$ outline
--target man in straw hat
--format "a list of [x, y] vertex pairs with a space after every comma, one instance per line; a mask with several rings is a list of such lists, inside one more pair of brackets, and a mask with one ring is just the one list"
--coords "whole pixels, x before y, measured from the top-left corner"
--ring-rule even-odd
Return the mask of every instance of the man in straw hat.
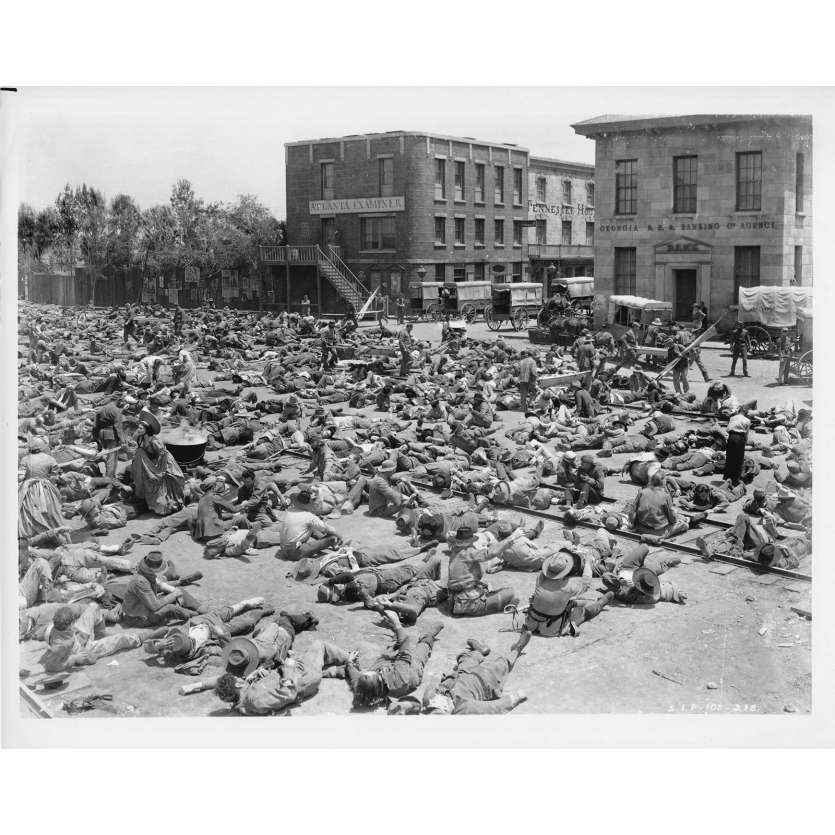
[[615, 594], [617, 600], [626, 604], [637, 604], [652, 605], [658, 602], [672, 602], [682, 604], [686, 602], [687, 594], [679, 589], [675, 583], [665, 576], [662, 581], [661, 576], [682, 562], [680, 558], [668, 552], [662, 551], [650, 554], [646, 545], [640, 545], [627, 552], [614, 555], [612, 559], [604, 559], [596, 570], [601, 570], [603, 584]]
[[[593, 561], [590, 555], [584, 554], [566, 543], [559, 551], [544, 562], [526, 613], [523, 631], [550, 637], [579, 634], [579, 625], [594, 617], [615, 598], [611, 591], [601, 596], [591, 590]], [[577, 577], [578, 563], [582, 563], [582, 575]]]
[[122, 617], [148, 625], [157, 625], [172, 620], [187, 620], [195, 614], [207, 612], [207, 607], [181, 587], [176, 587], [163, 581], [160, 576], [170, 569], [161, 552], [151, 551], [140, 560], [136, 567], [136, 572], [127, 585], [119, 609]]
[[451, 611], [454, 616], [478, 616], [502, 612], [506, 606], [518, 604], [518, 595], [510, 588], [492, 589], [484, 579], [485, 569], [483, 564], [500, 555], [509, 544], [509, 540], [484, 547], [481, 543], [477, 543], [474, 528], [464, 524], [457, 529], [455, 537], [449, 540], [450, 559], [448, 573], [448, 587], [451, 603]]
[[316, 695], [322, 680], [330, 671], [337, 672], [344, 668], [349, 658], [348, 653], [333, 643], [317, 640], [299, 657], [292, 655], [286, 656], [280, 665], [270, 670], [258, 666], [259, 660], [258, 651], [243, 639], [233, 639], [224, 656], [227, 661], [227, 672], [218, 679], [214, 688], [217, 696], [243, 716], [268, 716], [282, 711]]
[[250, 632], [262, 619], [274, 613], [274, 608], [266, 606], [264, 597], [255, 597], [202, 614], [193, 616], [184, 624], [159, 628], [145, 637], [143, 644], [146, 653], [164, 658], [165, 662], [178, 665], [176, 671], [194, 674], [201, 672], [212, 656], [222, 655], [221, 644], [233, 638]]
[[408, 695], [420, 685], [425, 666], [429, 659], [437, 636], [443, 628], [443, 623], [437, 622], [408, 630], [402, 628], [399, 618], [393, 611], [387, 610], [384, 616], [385, 622], [395, 633], [394, 653], [386, 651], [366, 665], [360, 666], [356, 654], [352, 654], [346, 666], [346, 678], [353, 693], [354, 706], [370, 708], [390, 698], [397, 699]]
[[369, 516], [395, 517], [403, 505], [408, 501], [402, 490], [392, 484], [392, 477], [397, 469], [394, 460], [386, 459], [378, 467], [376, 473], [368, 482], [368, 496]]
[[457, 658], [454, 669], [445, 675], [437, 686], [428, 688], [423, 695], [422, 701], [423, 711], [429, 714], [494, 715], [508, 713], [528, 698], [522, 690], [504, 693], [505, 681], [521, 655], [531, 636], [529, 632], [524, 632], [511, 648], [508, 656], [493, 656], [490, 648], [471, 638], [467, 642], [467, 647]]

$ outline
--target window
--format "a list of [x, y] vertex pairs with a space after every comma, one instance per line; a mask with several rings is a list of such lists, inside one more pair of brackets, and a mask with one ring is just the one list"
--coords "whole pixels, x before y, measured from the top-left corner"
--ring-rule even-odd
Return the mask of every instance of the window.
[[588, 207], [594, 207], [595, 188], [593, 183], [586, 183], [586, 203]]
[[547, 228], [545, 219], [538, 219], [535, 221], [536, 241], [537, 244], [545, 244], [546, 242]]
[[395, 222], [394, 216], [377, 216], [373, 217], [364, 217], [360, 218], [361, 232], [361, 250], [388, 250], [396, 248]]
[[619, 160], [615, 162], [615, 214], [635, 214], [637, 210], [637, 159]]
[[378, 159], [378, 175], [380, 196], [392, 196], [393, 192], [393, 159], [392, 157]]
[[482, 218], [476, 218], [474, 222], [474, 242], [476, 246], [484, 247], [485, 243], [485, 220]]
[[456, 217], [454, 220], [454, 242], [455, 246], [465, 246], [465, 218]]
[[794, 284], [798, 286], [802, 286], [803, 272], [802, 264], [803, 260], [803, 246], [794, 246]]
[[736, 154], [736, 211], [759, 211], [761, 207], [762, 169], [762, 152], [744, 152]]
[[737, 299], [739, 287], [759, 286], [760, 282], [760, 246], [736, 246], [734, 250], [734, 303]]
[[456, 161], [454, 164], [454, 199], [457, 201], [465, 201], [465, 163], [462, 161]]
[[514, 282], [521, 282], [523, 277], [523, 262], [512, 262], [512, 271], [511, 280]]
[[333, 199], [334, 195], [334, 164], [330, 162], [321, 163], [321, 187], [322, 199]]
[[572, 181], [567, 179], [563, 181], [563, 204], [568, 205], [572, 203]]
[[697, 209], [697, 156], [679, 156], [673, 158], [673, 212], [678, 213], [695, 213]]
[[546, 202], [546, 177], [537, 177], [536, 182], [536, 201], [542, 203]]
[[435, 244], [446, 245], [446, 217], [434, 217], [435, 240]]
[[571, 245], [572, 241], [572, 221], [567, 221], [565, 220], [561, 222], [561, 245]]
[[494, 219], [494, 246], [499, 247], [504, 247], [504, 219]]
[[481, 203], [485, 203], [485, 174], [486, 166], [482, 163], [475, 163], [475, 187], [474, 198], [475, 202]]
[[477, 281], [485, 281], [485, 263], [481, 262], [474, 265], [474, 279]]
[[796, 157], [796, 213], [803, 213], [804, 209], [804, 169], [805, 161], [804, 154], [798, 153]]
[[522, 246], [522, 228], [523, 230], [522, 222], [518, 220], [513, 220], [513, 246]]
[[615, 294], [628, 295], [635, 295], [636, 289], [636, 247], [615, 247], [615, 275], [614, 290]]
[[434, 264], [435, 282], [444, 282], [446, 273], [446, 264]]
[[494, 171], [494, 203], [500, 205], [504, 204], [504, 172], [505, 170], [503, 166], [495, 166]]
[[586, 222], [585, 227], [585, 231], [586, 245], [594, 246], [594, 238], [595, 224], [592, 222]]
[[523, 181], [523, 170], [520, 168], [513, 168], [513, 199], [514, 205], [522, 205]]
[[445, 187], [446, 179], [446, 159], [435, 158], [435, 200], [446, 200], [446, 191]]
[[462, 266], [455, 266], [453, 269], [453, 280], [456, 282], [466, 282], [466, 268]]

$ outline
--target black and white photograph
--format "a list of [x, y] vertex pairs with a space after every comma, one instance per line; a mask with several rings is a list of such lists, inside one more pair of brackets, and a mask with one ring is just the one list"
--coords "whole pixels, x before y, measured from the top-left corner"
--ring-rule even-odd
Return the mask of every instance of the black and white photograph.
[[552, 714], [809, 715], [811, 708], [815, 118], [800, 110], [743, 112], [717, 93], [716, 107], [613, 114], [616, 96], [593, 88], [345, 89], [333, 106], [335, 88], [42, 88], [3, 91], [0, 118], [14, 105], [18, 143], [16, 338], [17, 401], [18, 715], [39, 720], [341, 716]]
[[[3, 735], [11, 747], [192, 747], [377, 748], [814, 747], [833, 743], [828, 507], [831, 354], [825, 341], [832, 300], [824, 279], [831, 266], [828, 148], [833, 137], [832, 88], [725, 87], [200, 85], [116, 84], [4, 86], [0, 93], [0, 303], [4, 392], [4, 478]], [[815, 311], [824, 342], [814, 366]]]

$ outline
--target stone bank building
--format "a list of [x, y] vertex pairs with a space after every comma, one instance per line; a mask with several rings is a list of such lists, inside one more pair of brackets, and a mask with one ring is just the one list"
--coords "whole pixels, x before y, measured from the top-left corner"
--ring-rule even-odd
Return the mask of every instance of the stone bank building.
[[737, 301], [739, 286], [812, 284], [812, 117], [774, 115], [695, 115], [670, 117], [604, 116], [573, 124], [575, 132], [595, 141], [595, 208], [597, 219], [594, 233], [595, 295], [630, 294], [673, 302], [674, 318], [690, 322], [695, 301], [705, 302], [712, 320]]

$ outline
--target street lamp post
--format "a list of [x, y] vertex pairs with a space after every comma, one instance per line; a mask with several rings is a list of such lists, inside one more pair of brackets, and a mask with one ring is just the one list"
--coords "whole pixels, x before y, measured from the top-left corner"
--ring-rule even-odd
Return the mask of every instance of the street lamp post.
[[548, 281], [547, 286], [548, 296], [551, 292], [551, 284], [553, 280], [557, 273], [557, 269], [556, 265], [552, 262], [547, 268], [546, 273], [547, 271]]

